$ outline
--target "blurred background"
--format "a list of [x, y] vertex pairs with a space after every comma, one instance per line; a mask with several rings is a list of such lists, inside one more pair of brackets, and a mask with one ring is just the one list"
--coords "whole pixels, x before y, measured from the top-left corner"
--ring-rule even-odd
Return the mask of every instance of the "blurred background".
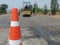
[[12, 8], [15, 7], [19, 9], [19, 13], [22, 12], [22, 11], [26, 5], [28, 5], [30, 10], [31, 10], [33, 14], [42, 14], [47, 15], [45, 14], [49, 15], [53, 15], [60, 14], [60, 2], [59, 4], [60, 0], [0, 0], [0, 14], [3, 14], [10, 13]]

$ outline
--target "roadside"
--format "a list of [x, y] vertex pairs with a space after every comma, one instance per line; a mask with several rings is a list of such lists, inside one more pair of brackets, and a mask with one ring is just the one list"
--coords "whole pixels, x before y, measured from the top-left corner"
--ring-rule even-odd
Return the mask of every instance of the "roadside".
[[50, 17], [58, 19], [60, 19], [60, 15], [50, 15], [52, 16], [48, 16]]

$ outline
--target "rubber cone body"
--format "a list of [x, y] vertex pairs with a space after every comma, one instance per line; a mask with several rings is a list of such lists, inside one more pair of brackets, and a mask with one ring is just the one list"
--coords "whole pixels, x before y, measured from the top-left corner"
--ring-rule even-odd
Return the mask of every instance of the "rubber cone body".
[[10, 31], [9, 40], [9, 45], [22, 45], [21, 35], [21, 31], [19, 23], [19, 19], [18, 12], [17, 8], [13, 8], [12, 10], [11, 19]]

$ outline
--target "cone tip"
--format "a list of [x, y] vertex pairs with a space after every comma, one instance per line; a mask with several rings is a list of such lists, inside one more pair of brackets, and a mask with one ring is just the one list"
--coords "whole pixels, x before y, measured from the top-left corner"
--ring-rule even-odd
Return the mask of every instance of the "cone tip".
[[16, 8], [12, 8], [12, 11], [19, 10]]
[[11, 19], [13, 21], [18, 21], [19, 20], [18, 15], [18, 9], [16, 8], [12, 8]]

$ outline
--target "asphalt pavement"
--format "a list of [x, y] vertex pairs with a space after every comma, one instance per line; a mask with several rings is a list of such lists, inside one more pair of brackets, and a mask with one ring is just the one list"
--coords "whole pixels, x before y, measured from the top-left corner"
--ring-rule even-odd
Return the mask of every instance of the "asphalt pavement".
[[[31, 17], [22, 17], [22, 15], [19, 16], [21, 29], [22, 33], [22, 37], [23, 45], [60, 45], [60, 19], [56, 19], [48, 16], [44, 16], [43, 14], [43, 16], [39, 15], [41, 16], [38, 16], [34, 15], [36, 16], [32, 15]], [[11, 14], [7, 14], [0, 16], [0, 27], [3, 28], [3, 31], [0, 32], [0, 45], [6, 45], [8, 42], [9, 33], [10, 21]]]

